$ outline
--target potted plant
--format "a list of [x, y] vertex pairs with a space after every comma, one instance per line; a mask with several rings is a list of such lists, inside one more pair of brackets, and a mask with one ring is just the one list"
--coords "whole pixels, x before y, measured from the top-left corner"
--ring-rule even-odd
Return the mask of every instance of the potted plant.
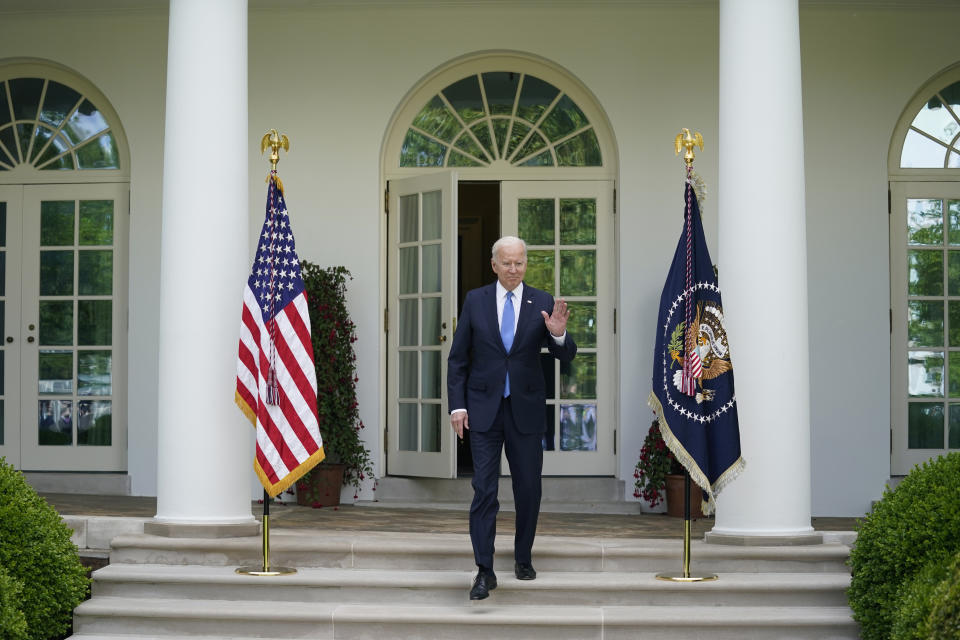
[[361, 481], [373, 475], [371, 457], [360, 437], [364, 425], [360, 419], [356, 391], [357, 382], [356, 359], [353, 344], [356, 340], [355, 326], [348, 313], [346, 302], [346, 281], [353, 278], [344, 266], [321, 267], [307, 261], [301, 261], [301, 271], [305, 286], [310, 319], [318, 393], [317, 399], [319, 428], [327, 458], [296, 483], [298, 504], [316, 507], [339, 505], [342, 485], [353, 484], [357, 500]]
[[[654, 419], [645, 438], [634, 473], [635, 483], [634, 497], [644, 499], [651, 507], [655, 507], [666, 499], [668, 515], [682, 517], [684, 506], [684, 469], [667, 446], [661, 434], [658, 420]], [[693, 484], [691, 492], [691, 517], [697, 518], [703, 517], [697, 487]]]

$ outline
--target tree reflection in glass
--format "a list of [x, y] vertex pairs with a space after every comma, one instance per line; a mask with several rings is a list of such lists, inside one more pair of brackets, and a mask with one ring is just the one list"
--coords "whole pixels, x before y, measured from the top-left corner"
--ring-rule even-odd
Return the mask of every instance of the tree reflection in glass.
[[580, 404], [578, 405], [560, 405], [560, 450], [565, 451], [597, 451], [597, 425], [596, 404]]

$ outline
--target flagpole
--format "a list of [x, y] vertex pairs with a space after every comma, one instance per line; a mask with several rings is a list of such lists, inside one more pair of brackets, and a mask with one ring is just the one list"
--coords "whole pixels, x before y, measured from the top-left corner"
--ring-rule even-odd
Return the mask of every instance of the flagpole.
[[[714, 574], [692, 575], [690, 570], [691, 560], [691, 487], [692, 483], [689, 472], [685, 468], [684, 473], [684, 530], [682, 564], [682, 572], [663, 572], [656, 574], [655, 579], [676, 582], [700, 582], [717, 580], [718, 576]], [[692, 167], [695, 156], [694, 147], [698, 146], [703, 151], [703, 141], [700, 133], [691, 134], [689, 129], [683, 128], [681, 133], [675, 137], [675, 144], [676, 154], [680, 154], [681, 148], [685, 149], [684, 158], [686, 166], [687, 181], [691, 180]], [[688, 372], [687, 358], [685, 358], [684, 372]], [[687, 328], [691, 326], [688, 321]], [[684, 345], [688, 342], [685, 338]], [[686, 224], [690, 224], [689, 219]]]
[[[296, 574], [297, 569], [289, 567], [271, 567], [269, 558], [270, 554], [269, 519], [269, 506], [272, 499], [265, 488], [263, 494], [262, 537], [262, 567], [248, 566], [243, 566], [236, 569], [236, 573], [240, 574], [267, 577]], [[289, 142], [287, 136], [279, 134], [276, 129], [272, 129], [263, 138], [261, 142], [261, 154], [269, 146], [271, 153], [270, 157], [271, 169], [270, 179], [275, 179], [279, 183], [279, 179], [276, 175], [276, 169], [279, 158], [279, 149], [289, 150]]]
[[236, 569], [236, 573], [245, 575], [264, 576], [270, 576], [289, 575], [297, 573], [296, 568], [284, 567], [271, 567], [269, 559], [269, 507], [271, 499], [265, 488], [264, 490], [263, 499], [262, 534], [262, 550], [263, 558], [261, 567], [251, 566], [244, 566]]

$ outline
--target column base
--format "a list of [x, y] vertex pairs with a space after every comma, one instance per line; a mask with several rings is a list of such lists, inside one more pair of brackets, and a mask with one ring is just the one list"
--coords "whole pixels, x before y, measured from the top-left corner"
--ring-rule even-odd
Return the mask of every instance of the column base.
[[255, 520], [248, 523], [186, 523], [147, 521], [143, 526], [144, 534], [172, 538], [226, 538], [259, 536], [261, 531], [259, 522]]
[[815, 531], [804, 533], [781, 535], [753, 535], [720, 533], [709, 531], [705, 533], [705, 543], [735, 546], [789, 546], [818, 545], [823, 543], [823, 534]]

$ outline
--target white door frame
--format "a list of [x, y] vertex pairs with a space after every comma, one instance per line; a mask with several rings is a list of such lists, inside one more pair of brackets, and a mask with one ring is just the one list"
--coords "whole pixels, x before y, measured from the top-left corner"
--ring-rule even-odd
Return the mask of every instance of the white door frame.
[[[25, 471], [125, 471], [127, 455], [126, 363], [127, 345], [127, 264], [126, 243], [129, 187], [125, 182], [124, 183], [75, 184], [0, 186], [0, 198], [7, 201], [7, 289], [5, 300], [6, 332], [3, 337], [5, 356], [5, 440], [0, 452]], [[111, 300], [111, 344], [103, 347], [111, 352], [111, 394], [103, 396], [79, 396], [77, 387], [52, 394], [38, 391], [40, 351], [61, 350], [71, 353], [72, 381], [78, 382], [78, 354], [85, 349], [77, 344], [78, 298], [91, 299], [74, 288], [72, 295], [57, 297], [74, 304], [72, 346], [41, 348], [39, 327], [40, 279], [40, 202], [51, 200], [77, 201], [86, 200], [109, 200], [113, 202], [112, 293], [101, 298]], [[72, 445], [40, 445], [39, 440], [39, 401], [44, 400], [63, 400], [68, 406]], [[81, 446], [78, 431], [80, 402], [110, 402], [111, 440], [109, 445]], [[73, 277], [77, 284], [78, 250], [64, 247], [74, 254]], [[16, 432], [16, 442], [10, 433]]]
[[[546, 402], [554, 407], [554, 450], [544, 450], [543, 475], [588, 476], [616, 476], [617, 426], [618, 422], [615, 404], [616, 364], [613, 327], [616, 286], [615, 281], [613, 199], [614, 185], [613, 181], [545, 181], [501, 181], [501, 235], [518, 235], [518, 204], [521, 198], [553, 199], [555, 207], [555, 240], [558, 256], [561, 247], [568, 249], [592, 249], [596, 251], [596, 296], [562, 296], [569, 302], [596, 301], [596, 344], [592, 346], [578, 345], [578, 354], [573, 363], [595, 354], [597, 358], [596, 382], [598, 394], [595, 400], [595, 450], [563, 450], [561, 439], [563, 422], [560, 409], [581, 405], [589, 406], [592, 402], [563, 397], [559, 363], [554, 362], [555, 375], [553, 397]], [[581, 199], [596, 199], [596, 242], [591, 245], [560, 245], [559, 202], [563, 199]], [[561, 263], [557, 259], [554, 270], [554, 282], [559, 283]], [[529, 245], [528, 251], [538, 250], [536, 245]], [[504, 463], [500, 467], [505, 473], [509, 466]], [[552, 250], [553, 246], [543, 245], [543, 249]]]
[[2, 401], [3, 438], [0, 447], [0, 457], [5, 457], [8, 463], [19, 469], [21, 456], [20, 395], [21, 378], [20, 367], [22, 338], [21, 333], [21, 277], [22, 251], [21, 232], [23, 187], [0, 185], [0, 202], [4, 204], [6, 241], [2, 249], [6, 272], [3, 293], [3, 330], [0, 334], [0, 350], [3, 354], [3, 387], [0, 394]]
[[[592, 91], [567, 69], [547, 59], [529, 53], [502, 50], [476, 52], [447, 61], [424, 75], [399, 102], [385, 130], [380, 161], [380, 184], [394, 185], [399, 179], [422, 175], [440, 167], [400, 166], [401, 153], [414, 118], [437, 93], [452, 83], [473, 75], [490, 72], [509, 71], [532, 75], [557, 87], [581, 109], [595, 132], [602, 157], [602, 166], [546, 166], [534, 167], [512, 166], [507, 158], [500, 158], [482, 167], [457, 167], [461, 180], [493, 181], [502, 182], [527, 179], [548, 180], [557, 183], [574, 180], [587, 181], [614, 181], [618, 171], [618, 149], [609, 118]], [[611, 304], [616, 306], [617, 278], [616, 268], [618, 252], [614, 221], [610, 224], [614, 239], [605, 249], [612, 255], [610, 260], [614, 268], [607, 283], [612, 289]], [[389, 309], [394, 289], [390, 286], [391, 264], [380, 271], [387, 277], [381, 279], [380, 300], [383, 310]], [[610, 392], [614, 393], [618, 372], [617, 335], [611, 335], [612, 355]], [[387, 426], [381, 437], [381, 467], [390, 475], [398, 475], [393, 466], [386, 466], [389, 443]], [[389, 216], [380, 228], [381, 256], [389, 256]], [[390, 398], [388, 366], [380, 366], [380, 396]], [[392, 350], [386, 327], [380, 344], [382, 363], [388, 363]], [[394, 211], [390, 194], [382, 192], [381, 206]], [[384, 425], [388, 424], [388, 412], [385, 406], [379, 414]], [[606, 475], [618, 476], [615, 462]], [[619, 408], [614, 394], [612, 407], [618, 418]], [[613, 334], [613, 320], [605, 329]]]
[[[948, 451], [949, 414], [954, 405], [960, 411], [960, 393], [953, 394], [954, 403], [949, 389], [949, 363], [951, 358], [960, 358], [960, 347], [951, 349], [949, 337], [949, 312], [944, 308], [944, 344], [931, 346], [921, 351], [942, 352], [946, 355], [942, 379], [944, 388], [943, 396], [930, 397], [931, 403], [944, 407], [944, 447], [939, 449], [909, 448], [909, 415], [910, 395], [908, 391], [910, 370], [907, 364], [910, 348], [908, 344], [908, 270], [907, 266], [908, 246], [906, 213], [907, 199], [943, 199], [960, 200], [960, 182], [944, 182], [920, 181], [900, 181], [891, 183], [890, 248], [890, 286], [892, 322], [891, 339], [891, 475], [906, 475], [913, 467]], [[944, 295], [933, 297], [949, 304], [960, 304], [960, 298], [950, 299], [947, 280], [949, 276], [948, 262], [945, 258], [943, 267], [944, 275]], [[949, 250], [949, 240], [944, 237], [944, 246]], [[960, 245], [953, 248], [960, 256]]]
[[[390, 299], [388, 303], [388, 400], [386, 404], [387, 458], [389, 475], [451, 478], [456, 476], [456, 445], [453, 431], [449, 424], [446, 388], [447, 358], [452, 341], [457, 312], [457, 199], [458, 177], [454, 170], [391, 181], [389, 188], [388, 272]], [[439, 201], [439, 234], [424, 232], [425, 203], [429, 197]], [[415, 282], [400, 290], [403, 251], [415, 257]], [[439, 246], [439, 290], [426, 280], [427, 255], [435, 257]], [[413, 235], [401, 237], [401, 227], [405, 221], [413, 222], [417, 229], [407, 229]], [[402, 372], [411, 370], [401, 366], [401, 358], [408, 364], [412, 361], [417, 380]], [[426, 382], [437, 383], [436, 392], [426, 389]], [[413, 321], [403, 312], [413, 310], [417, 320]], [[439, 423], [431, 420], [439, 409]]]

